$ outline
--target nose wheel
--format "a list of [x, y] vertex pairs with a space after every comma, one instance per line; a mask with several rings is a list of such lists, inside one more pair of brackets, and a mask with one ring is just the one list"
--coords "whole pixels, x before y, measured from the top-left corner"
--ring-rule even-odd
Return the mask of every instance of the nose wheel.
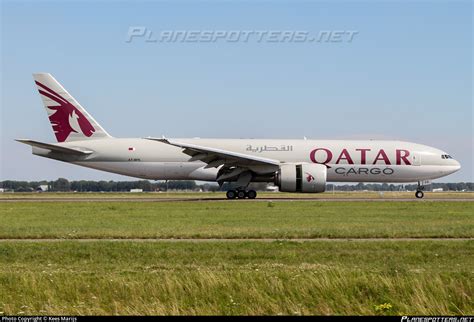
[[419, 182], [418, 181], [418, 186], [416, 191], [415, 193], [415, 197], [419, 199], [423, 198], [424, 197], [424, 193], [423, 191], [425, 187]]
[[244, 199], [246, 198], [251, 199], [255, 199], [257, 195], [257, 192], [254, 190], [247, 190], [249, 191], [238, 189], [240, 190], [228, 190], [226, 193], [227, 200], [228, 199], [236, 199], [236, 198], [240, 199]]
[[415, 194], [416, 198], [420, 199], [424, 197], [424, 192], [420, 190], [417, 190]]

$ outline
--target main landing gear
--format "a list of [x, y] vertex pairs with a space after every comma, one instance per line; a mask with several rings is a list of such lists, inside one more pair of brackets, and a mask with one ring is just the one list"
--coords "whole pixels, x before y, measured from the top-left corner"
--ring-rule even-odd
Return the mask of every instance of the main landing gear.
[[418, 186], [416, 191], [415, 193], [415, 197], [419, 199], [423, 198], [424, 197], [424, 193], [423, 191], [425, 187], [419, 182], [418, 181]]
[[234, 198], [243, 199], [247, 198], [250, 199], [255, 199], [257, 195], [257, 192], [254, 190], [248, 190], [248, 191], [240, 189], [236, 189], [238, 190], [228, 190], [226, 194], [226, 197], [229, 199], [236, 199]]

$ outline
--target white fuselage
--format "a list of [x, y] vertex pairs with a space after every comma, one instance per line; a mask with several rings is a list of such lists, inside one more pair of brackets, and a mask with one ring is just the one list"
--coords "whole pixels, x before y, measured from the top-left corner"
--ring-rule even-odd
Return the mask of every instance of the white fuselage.
[[[254, 156], [277, 160], [283, 163], [318, 163], [327, 165], [327, 181], [336, 182], [412, 182], [435, 179], [448, 175], [460, 169], [460, 164], [441, 150], [424, 145], [400, 141], [364, 140], [308, 140], [264, 139], [179, 139], [179, 141]], [[91, 168], [139, 178], [158, 180], [190, 180], [215, 181], [219, 168], [205, 168], [206, 164], [200, 161], [189, 161], [190, 156], [184, 154], [182, 148], [146, 139], [107, 138], [103, 139], [66, 142], [57, 145], [86, 149], [94, 152], [90, 155], [78, 159], [52, 154], [47, 150], [35, 147], [32, 149], [35, 154], [60, 160]], [[264, 167], [256, 167], [251, 170], [257, 174], [266, 174], [269, 170]]]

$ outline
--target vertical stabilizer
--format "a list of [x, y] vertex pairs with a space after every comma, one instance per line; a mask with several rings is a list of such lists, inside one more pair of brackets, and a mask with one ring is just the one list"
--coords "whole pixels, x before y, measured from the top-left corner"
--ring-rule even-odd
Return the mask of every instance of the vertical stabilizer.
[[94, 119], [62, 86], [51, 74], [47, 73], [32, 74], [46, 110], [55, 135], [58, 142], [63, 142], [111, 137]]

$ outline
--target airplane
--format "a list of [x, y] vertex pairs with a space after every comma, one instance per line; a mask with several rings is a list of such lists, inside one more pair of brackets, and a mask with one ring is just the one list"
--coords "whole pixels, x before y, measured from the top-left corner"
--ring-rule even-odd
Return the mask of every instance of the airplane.
[[418, 182], [415, 198], [423, 198], [424, 182], [452, 174], [461, 168], [460, 163], [444, 151], [424, 145], [410, 142], [383, 140], [310, 140], [305, 138], [301, 140], [281, 139], [177, 139], [148, 137], [140, 138], [116, 138], [111, 136], [63, 87], [50, 73], [35, 73], [33, 77], [58, 143], [48, 143], [27, 139], [16, 139], [20, 142], [32, 146], [32, 154], [94, 169], [150, 180], [194, 180], [216, 182], [220, 185], [230, 182], [230, 187], [226, 194], [227, 199], [255, 199], [257, 191], [247, 188], [251, 182], [262, 182], [273, 183], [283, 192], [324, 193], [327, 182], [380, 182], [401, 183]]

